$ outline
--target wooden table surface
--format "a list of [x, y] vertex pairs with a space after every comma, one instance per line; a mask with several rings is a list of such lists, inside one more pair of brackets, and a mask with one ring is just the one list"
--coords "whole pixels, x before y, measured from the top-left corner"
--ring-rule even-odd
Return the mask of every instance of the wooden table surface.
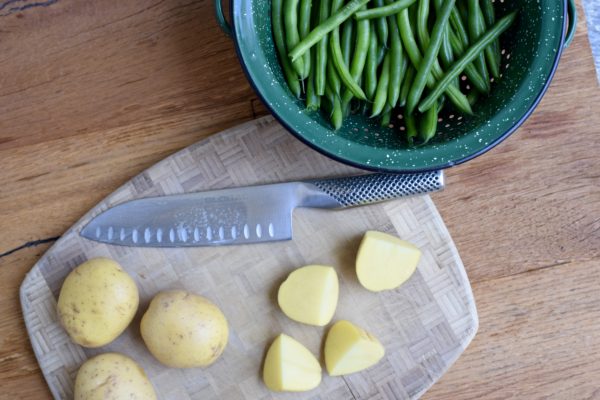
[[[175, 151], [226, 128], [267, 113], [251, 89], [238, 64], [232, 42], [216, 27], [211, 1], [147, 0], [89, 2], [84, 0], [0, 1], [0, 254], [0, 399], [43, 399], [51, 397], [32, 352], [21, 315], [17, 291], [24, 276], [55, 239], [101, 199], [141, 171]], [[463, 356], [427, 395], [426, 399], [600, 399], [600, 111], [600, 90], [597, 86], [584, 18], [580, 18], [575, 41], [564, 53], [554, 81], [538, 109], [519, 131], [487, 155], [447, 171], [447, 190], [432, 196], [456, 242], [471, 280], [480, 316], [479, 334]]]

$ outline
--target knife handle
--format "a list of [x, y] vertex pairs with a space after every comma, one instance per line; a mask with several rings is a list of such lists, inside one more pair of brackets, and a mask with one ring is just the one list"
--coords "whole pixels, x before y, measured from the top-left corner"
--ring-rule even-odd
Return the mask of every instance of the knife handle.
[[314, 185], [317, 189], [336, 201], [339, 207], [346, 207], [363, 205], [392, 199], [407, 196], [427, 193], [444, 189], [444, 175], [442, 170], [422, 173], [408, 174], [400, 174], [378, 173], [347, 177], [306, 181], [308, 183]]

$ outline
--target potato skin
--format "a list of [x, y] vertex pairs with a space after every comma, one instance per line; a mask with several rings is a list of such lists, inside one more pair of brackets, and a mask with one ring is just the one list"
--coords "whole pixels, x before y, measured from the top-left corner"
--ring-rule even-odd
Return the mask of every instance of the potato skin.
[[219, 308], [204, 297], [180, 290], [160, 292], [153, 298], [141, 322], [141, 335], [150, 352], [163, 364], [170, 367], [180, 368], [201, 367], [210, 365], [219, 357], [225, 348], [228, 340], [228, 325], [225, 317]]
[[118, 337], [126, 328], [133, 318], [137, 310], [139, 302], [139, 296], [137, 287], [134, 281], [120, 266], [117, 262], [107, 258], [94, 258], [83, 263], [69, 273], [62, 286], [59, 296], [57, 307], [60, 322], [74, 342], [85, 347], [98, 347], [108, 344]]
[[74, 390], [74, 400], [156, 400], [156, 394], [143, 369], [134, 361], [130, 358], [118, 353], [104, 353], [89, 359], [81, 366], [77, 374]]

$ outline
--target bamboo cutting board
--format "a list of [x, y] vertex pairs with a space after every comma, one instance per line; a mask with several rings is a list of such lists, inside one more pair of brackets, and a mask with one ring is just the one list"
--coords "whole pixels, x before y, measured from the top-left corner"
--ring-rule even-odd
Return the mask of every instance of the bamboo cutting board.
[[[101, 352], [114, 351], [126, 354], [143, 366], [161, 399], [245, 399], [406, 399], [419, 397], [441, 376], [466, 348], [476, 333], [478, 320], [470, 284], [453, 242], [429, 196], [414, 197], [339, 211], [300, 209], [294, 213], [294, 241], [237, 246], [172, 249], [131, 248], [106, 245], [81, 238], [77, 232], [95, 215], [113, 205], [135, 198], [262, 183], [270, 183], [308, 178], [356, 174], [360, 171], [337, 163], [313, 151], [295, 139], [269, 116], [223, 132], [173, 155], [137, 176], [100, 203], [64, 234], [33, 268], [23, 282], [20, 293], [24, 318], [34, 351], [53, 395], [58, 399], [72, 398], [74, 380], [79, 366], [88, 358]], [[320, 358], [323, 339], [327, 329], [299, 324], [286, 318], [275, 303], [277, 288], [291, 270], [312, 263], [333, 265], [340, 276], [340, 298], [334, 320], [347, 319], [365, 328], [379, 338], [386, 348], [386, 356], [375, 366], [365, 371], [343, 377], [328, 377], [326, 372], [318, 389], [304, 393], [271, 393], [261, 382], [261, 368], [266, 349], [275, 336], [283, 332], [299, 340]], [[140, 292], [140, 308], [131, 326], [113, 343], [97, 349], [85, 349], [72, 343], [57, 321], [56, 300], [64, 278], [75, 267], [87, 259], [99, 256], [109, 257], [119, 262], [137, 282]], [[206, 369], [170, 369], [159, 364], [144, 347], [139, 334], [139, 321], [151, 298], [159, 290], [181, 288], [206, 296], [224, 311], [230, 326], [229, 343], [222, 357]], [[422, 248], [423, 256], [416, 272], [407, 283], [395, 290], [374, 294], [360, 287], [354, 272], [354, 259], [362, 234], [370, 228], [394, 234]]]

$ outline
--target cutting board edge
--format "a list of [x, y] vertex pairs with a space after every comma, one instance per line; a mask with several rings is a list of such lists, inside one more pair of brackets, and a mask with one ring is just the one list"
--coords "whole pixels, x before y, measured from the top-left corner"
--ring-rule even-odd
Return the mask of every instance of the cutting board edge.
[[[127, 189], [132, 180], [142, 175], [147, 171], [167, 162], [170, 159], [187, 151], [187, 147], [162, 160], [138, 174], [130, 180], [126, 182], [102, 200], [93, 208], [85, 214], [59, 238], [35, 264], [25, 277], [20, 288], [20, 300], [28, 335], [32, 340], [31, 331], [31, 322], [26, 316], [27, 312], [26, 305], [26, 286], [35, 280], [34, 272], [46, 255], [53, 252], [70, 234], [78, 234], [74, 230], [79, 229], [105, 206], [115, 194]], [[463, 280], [467, 283], [464, 287], [469, 303], [469, 313], [472, 320], [472, 328], [468, 336], [463, 336], [461, 343], [462, 350], [453, 357], [443, 369], [438, 377], [430, 383], [426, 385], [417, 393], [412, 393], [418, 398], [424, 393], [452, 366], [468, 346], [476, 335], [479, 325], [478, 315], [472, 291], [464, 266], [453, 241], [431, 198], [426, 195], [422, 197], [430, 208], [442, 222], [442, 226], [445, 234], [450, 240], [449, 247], [454, 259], [458, 261], [459, 270]], [[50, 371], [40, 368], [48, 385], [50, 390], [55, 398], [61, 398], [61, 394], [56, 386], [51, 384], [52, 375]], [[272, 117], [266, 117], [259, 120], [251, 121], [229, 129], [220, 133], [237, 130], [247, 126], [251, 126], [257, 123], [266, 123], [263, 121], [274, 121]], [[41, 367], [43, 360], [43, 355], [40, 350], [35, 348], [32, 343], [34, 353]], [[48, 288], [50, 295], [54, 298], [52, 291]], [[38, 278], [43, 280], [47, 284], [46, 279]], [[75, 370], [70, 373], [75, 375]]]

